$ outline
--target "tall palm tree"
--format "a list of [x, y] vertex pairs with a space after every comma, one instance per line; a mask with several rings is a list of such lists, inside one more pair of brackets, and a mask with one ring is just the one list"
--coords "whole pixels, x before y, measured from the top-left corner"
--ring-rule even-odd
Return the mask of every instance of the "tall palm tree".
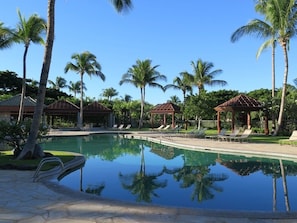
[[63, 77], [57, 76], [55, 82], [50, 80], [48, 80], [48, 83], [52, 85], [52, 89], [53, 88], [57, 90], [59, 90], [63, 88], [68, 87], [67, 84], [67, 82]]
[[[51, 62], [52, 52], [54, 40], [55, 28], [54, 24], [55, 22], [55, 0], [48, 0], [47, 13], [47, 19], [48, 17], [47, 26], [47, 35], [45, 47], [44, 58], [40, 78], [40, 83], [38, 91], [37, 100], [33, 117], [32, 124], [31, 124], [29, 136], [25, 145], [22, 151], [16, 159], [21, 159], [28, 155], [32, 155], [34, 151], [38, 133], [38, 131], [41, 120], [43, 109], [45, 99], [46, 85], [48, 78], [49, 71]], [[133, 6], [131, 0], [112, 0], [112, 4], [114, 5], [116, 10], [120, 12]]]
[[122, 76], [122, 80], [118, 83], [121, 85], [124, 83], [129, 83], [134, 85], [135, 87], [140, 88], [141, 96], [141, 110], [139, 123], [139, 127], [140, 129], [143, 125], [143, 115], [144, 111], [145, 95], [146, 86], [156, 87], [161, 88], [164, 92], [164, 87], [160, 84], [157, 81], [162, 80], [166, 81], [167, 80], [166, 76], [161, 74], [156, 70], [159, 66], [159, 65], [152, 66], [151, 63], [152, 61], [148, 59], [142, 61], [141, 60], [137, 60], [135, 65], [128, 69], [127, 73], [126, 73]]
[[274, 135], [277, 135], [283, 122], [283, 118], [286, 98], [285, 99], [287, 89], [288, 69], [289, 65], [288, 54], [289, 43], [290, 39], [296, 35], [297, 11], [297, 5], [295, 0], [284, 0], [280, 1], [276, 0], [267, 0], [266, 2], [265, 15], [265, 19], [270, 22], [276, 31], [276, 40], [280, 45], [283, 51], [284, 59], [284, 71], [282, 92], [281, 99], [279, 114], [277, 122], [277, 125], [275, 130]]
[[201, 60], [202, 59], [198, 59], [196, 63], [193, 61], [191, 61], [192, 68], [194, 73], [192, 74], [186, 72], [186, 75], [190, 77], [192, 83], [198, 87], [198, 94], [199, 94], [203, 91], [205, 91], [205, 85], [213, 86], [218, 85], [224, 86], [227, 85], [227, 82], [223, 80], [218, 80], [214, 79], [217, 74], [223, 73], [221, 69], [212, 70], [214, 66], [214, 64], [210, 62], [206, 62]]
[[44, 44], [44, 40], [43, 40], [42, 36], [45, 32], [46, 28], [46, 21], [38, 16], [37, 14], [33, 14], [32, 17], [31, 15], [27, 21], [26, 18], [22, 16], [19, 10], [18, 9], [19, 22], [16, 28], [13, 32], [13, 41], [16, 43], [24, 44], [25, 48], [23, 56], [23, 70], [22, 87], [21, 98], [18, 117], [18, 122], [22, 121], [23, 115], [24, 103], [24, 99], [26, 92], [26, 60], [29, 47], [31, 43], [40, 44]]
[[[80, 86], [83, 86], [84, 83], [83, 81], [83, 77], [86, 72], [89, 76], [96, 75], [94, 76], [99, 76], [104, 82], [105, 80], [105, 76], [101, 71], [101, 66], [98, 61], [97, 63], [96, 57], [95, 55], [87, 51], [84, 52], [80, 54], [76, 53], [72, 55], [71, 60], [72, 58], [75, 62], [76, 63], [68, 62], [64, 70], [66, 74], [69, 70], [78, 73], [80, 76]], [[82, 129], [83, 123], [83, 87], [80, 88], [81, 91], [80, 94], [81, 94], [80, 103], [80, 118], [78, 123], [78, 127]]]

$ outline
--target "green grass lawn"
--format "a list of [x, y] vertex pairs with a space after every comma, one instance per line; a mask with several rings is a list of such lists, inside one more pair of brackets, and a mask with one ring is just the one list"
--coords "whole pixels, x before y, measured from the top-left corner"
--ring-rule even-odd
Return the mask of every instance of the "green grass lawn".
[[[9, 169], [30, 170], [35, 170], [41, 160], [42, 159], [26, 160], [15, 160], [12, 151], [0, 151], [0, 169]], [[63, 163], [67, 162], [73, 159], [74, 155], [73, 154], [69, 152], [57, 151], [46, 151], [58, 157], [62, 160]], [[42, 167], [42, 171], [51, 169], [55, 167], [59, 163], [53, 162], [51, 163], [47, 163]]]

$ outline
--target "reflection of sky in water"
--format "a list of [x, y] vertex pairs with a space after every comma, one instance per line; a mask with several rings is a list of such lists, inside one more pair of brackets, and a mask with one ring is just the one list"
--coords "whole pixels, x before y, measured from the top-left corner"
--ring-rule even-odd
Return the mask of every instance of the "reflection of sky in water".
[[[141, 183], [130, 191], [123, 188], [122, 183], [131, 184], [133, 177], [141, 172], [141, 149], [143, 144], [145, 176], [155, 176], [155, 183], [166, 183], [166, 187], [159, 187], [151, 190], [147, 193], [141, 194], [141, 196], [148, 196], [153, 204], [199, 208], [239, 210], [246, 210], [273, 211], [273, 179], [270, 171], [276, 166], [279, 170], [279, 161], [274, 161], [274, 166], [266, 159], [251, 159], [252, 165], [246, 163], [247, 158], [213, 153], [204, 153], [175, 149], [137, 140], [131, 140], [105, 135], [94, 135], [90, 137], [56, 138], [45, 143], [44, 148], [49, 149], [81, 151], [88, 158], [84, 168], [75, 171], [63, 178], [60, 183], [76, 190], [96, 189], [100, 186], [105, 185], [100, 195], [101, 197], [129, 201], [136, 201], [140, 191], [145, 189]], [[286, 178], [289, 197], [290, 211], [297, 211], [297, 192], [296, 188], [297, 182], [297, 163], [283, 161], [285, 168], [289, 174]], [[278, 170], [276, 181], [276, 211], [286, 211], [286, 206], [282, 178]], [[249, 176], [240, 176], [238, 171], [248, 172]], [[188, 187], [182, 187], [186, 181], [190, 182]], [[191, 169], [195, 174], [187, 174]], [[81, 173], [82, 171], [82, 185], [80, 185]], [[137, 194], [131, 194], [134, 189]], [[176, 180], [181, 175], [180, 181]], [[179, 169], [179, 172], [172, 173]], [[162, 172], [166, 166], [166, 171]], [[266, 170], [267, 175], [263, 174]]]

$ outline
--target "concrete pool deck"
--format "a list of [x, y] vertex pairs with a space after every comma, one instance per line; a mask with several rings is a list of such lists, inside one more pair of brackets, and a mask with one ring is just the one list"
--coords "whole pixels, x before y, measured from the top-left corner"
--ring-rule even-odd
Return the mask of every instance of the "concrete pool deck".
[[[167, 223], [171, 222], [182, 223], [186, 222], [193, 223], [260, 223], [293, 223], [297, 222], [297, 212], [286, 213], [270, 212], [239, 212], [212, 210], [190, 209], [180, 208], [164, 207], [149, 205], [142, 205], [98, 198], [98, 197], [69, 189], [58, 185], [56, 181], [33, 182], [34, 171], [0, 170], [0, 223], [59, 223], [63, 222], [84, 223], [131, 223], [142, 222]], [[214, 151], [225, 153], [237, 153], [249, 155], [266, 156], [270, 156], [282, 159], [297, 160], [297, 147], [286, 145], [254, 143], [219, 142], [214, 140], [182, 137], [174, 135], [155, 133], [143, 134], [145, 133], [132, 133], [124, 137], [138, 137], [146, 140], [157, 141], [167, 145], [182, 146], [189, 149]], [[102, 131], [94, 132], [65, 131], [57, 133], [51, 133], [54, 137], [55, 135], [62, 136], [85, 135], [97, 133], [102, 133]]]

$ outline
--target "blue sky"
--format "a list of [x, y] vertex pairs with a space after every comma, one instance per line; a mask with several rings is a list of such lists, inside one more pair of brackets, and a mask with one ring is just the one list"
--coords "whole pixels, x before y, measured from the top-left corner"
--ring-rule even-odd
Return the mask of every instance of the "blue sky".
[[[192, 73], [191, 61], [203, 60], [214, 63], [214, 69], [222, 69], [223, 73], [216, 77], [229, 83], [224, 88], [228, 90], [237, 90], [241, 92], [248, 92], [252, 90], [263, 88], [271, 89], [271, 50], [264, 51], [257, 61], [256, 52], [264, 40], [256, 39], [252, 37], [244, 37], [235, 43], [231, 43], [230, 38], [234, 31], [252, 19], [261, 17], [254, 12], [254, 0], [210, 0], [206, 1], [198, 0], [176, 1], [162, 0], [133, 0], [133, 8], [129, 13], [117, 14], [109, 0], [56, 0], [56, 30], [52, 61], [49, 78], [54, 81], [57, 76], [62, 76], [68, 81], [79, 81], [79, 75], [73, 72], [64, 73], [65, 64], [70, 61], [72, 53], [80, 53], [87, 50], [96, 55], [106, 77], [105, 83], [97, 77], [90, 77], [84, 74], [84, 81], [87, 88], [85, 95], [99, 100], [104, 89], [114, 87], [119, 93], [118, 97], [122, 97], [126, 94], [131, 95], [133, 100], [140, 100], [140, 90], [129, 84], [118, 85], [122, 76], [138, 59], [143, 60], [148, 59], [152, 60], [152, 65], [159, 65], [158, 71], [167, 76], [167, 82], [159, 82], [163, 84], [171, 84], [173, 80], [180, 72], [185, 71]], [[8, 0], [0, 10], [0, 20], [7, 26], [14, 28], [18, 21], [17, 8], [26, 18], [35, 13], [46, 19], [47, 0]], [[8, 70], [16, 72], [21, 78], [22, 74], [22, 57], [24, 49], [24, 45], [15, 45], [10, 48], [0, 51], [0, 70]], [[39, 45], [30, 45], [27, 62], [27, 77], [39, 81], [44, 49]], [[169, 90], [164, 93], [159, 89], [147, 87], [146, 92], [146, 101], [152, 104], [165, 103], [171, 96], [175, 95], [182, 99], [182, 93], [177, 90]], [[296, 64], [297, 57], [296, 40], [292, 40], [289, 53], [290, 61], [288, 83], [293, 84], [293, 79], [297, 77]], [[283, 55], [279, 46], [276, 52], [276, 87], [281, 88], [283, 79]], [[207, 92], [222, 89], [222, 87], [206, 87]], [[194, 93], [198, 92], [195, 86]], [[62, 90], [69, 93], [67, 89]]]

